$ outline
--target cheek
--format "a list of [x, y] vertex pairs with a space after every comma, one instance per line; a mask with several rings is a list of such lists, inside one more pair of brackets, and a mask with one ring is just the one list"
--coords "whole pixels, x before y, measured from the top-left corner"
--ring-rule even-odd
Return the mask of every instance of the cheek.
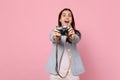
[[72, 23], [72, 18], [70, 20]]
[[64, 18], [61, 18], [61, 22], [64, 22]]
[[70, 23], [72, 23], [72, 19], [70, 19]]
[[70, 18], [70, 21], [72, 21], [72, 18]]
[[63, 22], [62, 18], [61, 17], [60, 22]]

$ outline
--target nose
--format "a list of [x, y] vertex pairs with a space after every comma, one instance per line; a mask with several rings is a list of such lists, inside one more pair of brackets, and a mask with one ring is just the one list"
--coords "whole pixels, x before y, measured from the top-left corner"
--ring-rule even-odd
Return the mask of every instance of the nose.
[[66, 20], [70, 19], [68, 18], [67, 16]]

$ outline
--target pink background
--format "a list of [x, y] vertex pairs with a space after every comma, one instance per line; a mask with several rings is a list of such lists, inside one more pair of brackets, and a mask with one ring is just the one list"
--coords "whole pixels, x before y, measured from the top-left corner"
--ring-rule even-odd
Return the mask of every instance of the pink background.
[[81, 80], [120, 80], [120, 25], [120, 4], [119, 6], [120, 1], [118, 0], [0, 0], [0, 80], [49, 80], [49, 75], [50, 74], [45, 71], [45, 66], [47, 62], [50, 52], [52, 45], [49, 39], [49, 34], [52, 28], [54, 28], [57, 24], [58, 15], [61, 10], [66, 7], [71, 9], [73, 12], [76, 24], [76, 28], [80, 30], [82, 34], [82, 38], [80, 42], [79, 42], [77, 46], [83, 61], [86, 71], [85, 73], [80, 76]]

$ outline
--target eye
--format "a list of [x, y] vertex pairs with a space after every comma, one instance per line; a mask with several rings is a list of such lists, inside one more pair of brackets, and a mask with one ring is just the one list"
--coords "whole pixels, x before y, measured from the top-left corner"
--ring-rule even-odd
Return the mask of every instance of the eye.
[[64, 14], [61, 16], [65, 17], [67, 15]]
[[65, 17], [65, 15], [62, 16]]
[[70, 17], [72, 17], [72, 15], [70, 14], [67, 15]]

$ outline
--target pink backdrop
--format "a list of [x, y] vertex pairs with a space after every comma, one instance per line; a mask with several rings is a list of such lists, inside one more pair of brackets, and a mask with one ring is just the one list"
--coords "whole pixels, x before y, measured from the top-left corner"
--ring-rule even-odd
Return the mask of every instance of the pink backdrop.
[[0, 80], [49, 80], [49, 75], [45, 70], [45, 66], [47, 62], [49, 56], [52, 45], [49, 39], [49, 33], [53, 27], [54, 28], [57, 24], [57, 21], [58, 15], [61, 10], [66, 7], [71, 9], [73, 12], [75, 19], [76, 24], [76, 28], [80, 30], [82, 34], [82, 38], [78, 45], [78, 49], [82, 58], [83, 62], [85, 66], [86, 72], [80, 76], [81, 80], [120, 80], [120, 73], [119, 75], [120, 69], [120, 47], [119, 49], [120, 43], [120, 31], [120, 23], [119, 25], [120, 19], [120, 4], [119, 6], [120, 1], [118, 0], [0, 0]]

